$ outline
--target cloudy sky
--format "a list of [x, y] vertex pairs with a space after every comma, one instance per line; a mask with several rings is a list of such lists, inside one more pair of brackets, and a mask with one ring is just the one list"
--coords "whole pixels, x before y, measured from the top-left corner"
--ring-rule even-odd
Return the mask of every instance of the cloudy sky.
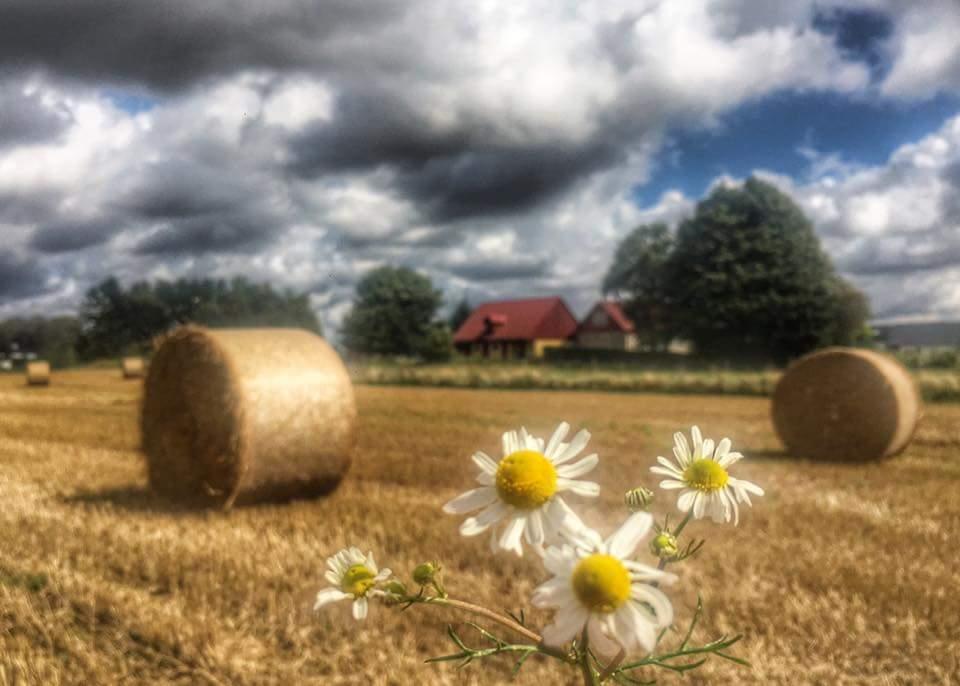
[[335, 329], [363, 272], [382, 263], [404, 264], [425, 271], [454, 300], [560, 293], [580, 312], [594, 299], [616, 242], [641, 221], [682, 218], [713, 184], [735, 182], [753, 173], [773, 181], [803, 205], [840, 270], [867, 291], [878, 317], [960, 317], [960, 5], [956, 0], [796, 0], [783, 4], [760, 0], [484, 0], [456, 3], [439, 0], [154, 0], [3, 0], [0, 13], [0, 316], [71, 311], [91, 284], [112, 273], [123, 280], [240, 274], [309, 292], [327, 327]]

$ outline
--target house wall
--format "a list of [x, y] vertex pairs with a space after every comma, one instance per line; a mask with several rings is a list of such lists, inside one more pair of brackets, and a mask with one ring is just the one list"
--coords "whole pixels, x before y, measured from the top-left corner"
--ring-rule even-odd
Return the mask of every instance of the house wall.
[[592, 349], [607, 349], [631, 351], [636, 349], [638, 344], [636, 335], [613, 331], [584, 331], [578, 334], [577, 341], [579, 346]]
[[564, 347], [568, 342], [564, 339], [535, 339], [532, 344], [532, 357], [537, 358], [543, 357], [544, 351], [546, 348], [557, 347]]

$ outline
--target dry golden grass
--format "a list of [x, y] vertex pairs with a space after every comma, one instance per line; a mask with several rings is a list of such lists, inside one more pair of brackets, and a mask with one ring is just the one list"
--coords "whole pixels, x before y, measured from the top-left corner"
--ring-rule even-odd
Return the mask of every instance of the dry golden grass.
[[[476, 448], [497, 452], [499, 432], [519, 424], [545, 432], [562, 418], [591, 429], [602, 461], [596, 472], [605, 492], [585, 513], [593, 521], [610, 525], [623, 515], [620, 502], [625, 485], [654, 484], [645, 470], [657, 454], [670, 449], [672, 431], [698, 421], [708, 435], [729, 435], [748, 456], [738, 474], [762, 484], [768, 491], [737, 529], [697, 523], [690, 531], [712, 536], [700, 558], [679, 569], [682, 582], [672, 591], [681, 624], [688, 621], [698, 586], [708, 608], [700, 638], [743, 629], [747, 636], [736, 652], [754, 663], [751, 670], [717, 662], [686, 680], [663, 675], [660, 683], [852, 684], [948, 684], [960, 681], [960, 569], [955, 536], [960, 527], [960, 406], [930, 407], [913, 444], [903, 455], [879, 464], [861, 466], [799, 462], [779, 453], [763, 398], [358, 388], [362, 438], [353, 472], [335, 494], [323, 500], [237, 509], [228, 513], [179, 511], [148, 493], [137, 445], [137, 388], [111, 370], [64, 372], [50, 389], [25, 388], [20, 377], [0, 377], [0, 684], [488, 684], [508, 679], [509, 663], [498, 660], [491, 669], [422, 665], [424, 658], [446, 651], [441, 622], [453, 616], [434, 608], [413, 608], [408, 613], [380, 612], [362, 629], [346, 618], [347, 606], [318, 616], [308, 611], [328, 553], [350, 542], [376, 550], [379, 561], [407, 573], [417, 561], [439, 557], [447, 563], [450, 590], [498, 607], [519, 609], [543, 574], [534, 561], [489, 556], [486, 541], [457, 538], [458, 519], [441, 515], [442, 502], [472, 485], [468, 455]], [[520, 684], [572, 683], [552, 665], [535, 657], [516, 680]]]

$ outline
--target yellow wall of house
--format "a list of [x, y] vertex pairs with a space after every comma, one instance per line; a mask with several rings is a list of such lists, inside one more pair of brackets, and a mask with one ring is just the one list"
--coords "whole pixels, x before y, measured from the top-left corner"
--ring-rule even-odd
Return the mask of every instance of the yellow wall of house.
[[545, 348], [562, 347], [566, 345], [566, 339], [534, 339], [532, 346], [532, 357], [537, 358], [543, 357]]

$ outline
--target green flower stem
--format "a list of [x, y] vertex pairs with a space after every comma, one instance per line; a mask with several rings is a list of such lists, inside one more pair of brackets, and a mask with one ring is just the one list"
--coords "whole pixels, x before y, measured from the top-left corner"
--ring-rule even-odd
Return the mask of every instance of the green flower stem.
[[[426, 604], [453, 607], [486, 618], [499, 624], [526, 638], [535, 644], [540, 645], [543, 640], [541, 636], [513, 620], [481, 606], [447, 597], [426, 597], [414, 601]], [[414, 600], [413, 597], [407, 600]]]
[[599, 681], [601, 684], [611, 677], [619, 668], [626, 656], [625, 650], [621, 648], [621, 649], [615, 658], [609, 662], [600, 674]]
[[579, 659], [584, 682], [584, 686], [599, 686], [600, 683], [594, 670], [590, 662], [589, 637], [587, 628], [584, 628], [582, 635], [581, 645], [578, 647], [580, 652]]
[[685, 527], [692, 517], [693, 511], [693, 507], [687, 513], [685, 517], [678, 526], [672, 533], [675, 538], [679, 538], [680, 535]]

